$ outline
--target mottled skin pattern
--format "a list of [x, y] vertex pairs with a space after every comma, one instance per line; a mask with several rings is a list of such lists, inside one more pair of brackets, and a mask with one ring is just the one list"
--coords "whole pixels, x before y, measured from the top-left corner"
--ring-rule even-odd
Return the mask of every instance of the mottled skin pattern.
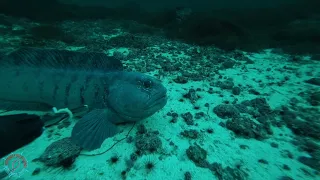
[[167, 101], [167, 97], [166, 95], [167, 91], [160, 81], [150, 76], [145, 75], [141, 73], [133, 72], [122, 72], [121, 74], [122, 78], [117, 78], [113, 79], [113, 83], [109, 86], [108, 91], [108, 95], [105, 102], [107, 102], [107, 106], [120, 117], [119, 121], [114, 123], [129, 122], [135, 122], [148, 117], [164, 107]]
[[[1, 87], [0, 90], [0, 104], [5, 104], [1, 109], [10, 109], [11, 104], [6, 104], [1, 102], [12, 102], [12, 104], [27, 103], [41, 104], [39, 106], [55, 107], [59, 109], [64, 108], [73, 109], [87, 104], [91, 110], [99, 109], [99, 111], [95, 111], [82, 122], [89, 122], [87, 118], [106, 119], [114, 124], [126, 122], [135, 122], [147, 118], [164, 107], [167, 101], [166, 92], [166, 88], [162, 85], [160, 81], [150, 76], [135, 72], [129, 72], [121, 71], [120, 63], [114, 60], [110, 60], [103, 54], [85, 54], [63, 51], [40, 50], [35, 50], [17, 52], [6, 59], [14, 62], [7, 64], [2, 62], [3, 66], [1, 67], [0, 76]], [[76, 64], [74, 68], [70, 68], [73, 63], [79, 63], [80, 60], [85, 61], [85, 56], [95, 62], [93, 63], [87, 63], [83, 66]], [[105, 63], [114, 64], [114, 68], [107, 70], [99, 67], [105, 65]], [[96, 143], [94, 148], [100, 147], [103, 138], [100, 138], [99, 143]], [[103, 116], [98, 116], [101, 110], [108, 110], [108, 113], [101, 113]], [[81, 133], [79, 128], [86, 127], [81, 123], [76, 131]], [[111, 137], [112, 133], [100, 135], [103, 137]], [[101, 62], [91, 57], [98, 57], [105, 62]], [[76, 141], [81, 143], [83, 137], [79, 137]], [[65, 63], [68, 67], [66, 68], [60, 63]], [[64, 61], [71, 61], [69, 64]], [[17, 105], [12, 105], [12, 107], [17, 107]], [[101, 131], [102, 127], [97, 129]], [[90, 139], [85, 140], [90, 142]], [[28, 63], [23, 62], [24, 60]]]

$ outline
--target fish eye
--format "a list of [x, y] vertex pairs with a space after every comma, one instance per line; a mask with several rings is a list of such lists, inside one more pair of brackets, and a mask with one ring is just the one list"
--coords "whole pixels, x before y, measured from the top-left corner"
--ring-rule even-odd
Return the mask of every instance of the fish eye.
[[147, 80], [143, 82], [143, 87], [146, 88], [151, 88], [152, 85], [152, 81], [151, 80]]

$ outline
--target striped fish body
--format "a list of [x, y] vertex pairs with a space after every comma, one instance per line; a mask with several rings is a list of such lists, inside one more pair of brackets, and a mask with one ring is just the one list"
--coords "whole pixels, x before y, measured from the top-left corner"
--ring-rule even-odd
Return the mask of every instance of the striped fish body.
[[98, 72], [92, 72], [94, 71], [87, 72], [84, 70], [69, 70], [69, 71], [58, 69], [36, 68], [28, 67], [24, 68], [14, 67], [1, 68], [0, 76], [1, 87], [0, 90], [0, 100], [13, 101], [11, 102], [36, 103], [46, 104], [53, 107], [62, 108], [68, 108], [73, 109], [84, 105], [93, 106], [102, 106], [107, 94], [106, 94], [109, 82], [107, 83], [116, 73], [103, 74]]
[[[66, 65], [57, 64], [57, 59], [63, 63], [67, 60], [72, 60], [69, 64], [76, 63], [81, 58], [86, 58], [89, 62], [92, 54], [77, 53], [66, 51], [56, 51], [35, 49], [27, 50], [19, 50], [4, 57], [1, 63], [4, 64], [0, 69], [0, 80], [1, 84], [0, 93], [0, 109], [11, 110], [42, 110], [43, 105], [49, 105], [46, 107], [68, 108], [73, 109], [85, 105], [95, 108], [101, 108], [107, 95], [108, 86], [114, 77], [122, 71], [104, 71], [97, 69], [92, 69], [88, 63], [86, 64], [87, 68], [78, 64], [73, 64], [73, 67]], [[100, 56], [100, 52], [99, 57], [108, 60], [108, 57], [104, 55]], [[3, 62], [10, 61], [9, 64]]]

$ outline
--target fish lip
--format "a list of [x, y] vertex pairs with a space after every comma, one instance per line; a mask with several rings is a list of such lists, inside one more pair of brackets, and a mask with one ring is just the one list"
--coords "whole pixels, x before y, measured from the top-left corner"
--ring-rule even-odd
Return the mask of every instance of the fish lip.
[[[151, 108], [164, 102], [166, 103], [168, 98], [167, 94], [165, 92], [163, 95], [159, 96], [157, 95], [159, 94], [155, 95], [158, 96], [156, 99], [151, 99], [147, 102], [145, 107], [142, 109], [147, 110]], [[151, 100], [152, 100], [154, 101], [150, 103]]]
[[156, 102], [161, 100], [164, 99], [166, 100], [167, 98], [167, 94], [166, 93], [164, 94], [153, 101], [157, 101]]
[[[153, 109], [158, 106], [162, 108], [157, 108], [157, 111], [152, 112], [154, 113], [149, 113], [148, 112], [147, 117], [155, 113], [161, 109], [166, 105], [168, 97], [166, 92], [162, 93], [158, 93], [154, 95], [154, 96], [158, 97], [156, 99], [152, 99], [152, 98], [148, 100], [148, 101], [144, 107], [138, 110], [138, 112], [143, 112], [147, 111], [151, 109]], [[117, 110], [115, 108], [109, 107], [110, 108], [117, 114], [121, 117], [127, 119], [131, 119], [136, 121], [145, 118], [145, 114], [142, 115], [144, 116], [135, 116], [140, 113], [136, 113], [129, 115], [131, 113], [121, 113]], [[151, 102], [152, 101], [154, 102]]]
[[136, 121], [143, 119], [150, 116], [154, 114], [158, 111], [164, 107], [167, 102], [167, 95], [165, 94], [162, 96], [161, 96], [155, 100], [154, 99], [154, 103], [150, 104], [149, 104], [139, 111], [140, 112], [144, 112], [150, 110], [148, 109], [153, 109], [158, 106], [162, 108], [157, 108], [157, 111], [152, 111], [152, 113], [147, 113], [147, 117], [144, 113], [142, 116], [136, 115], [140, 113], [136, 113], [133, 115], [129, 115], [126, 113], [120, 113], [114, 109], [112, 110], [115, 112], [121, 117], [127, 119], [127, 120], [130, 119]]

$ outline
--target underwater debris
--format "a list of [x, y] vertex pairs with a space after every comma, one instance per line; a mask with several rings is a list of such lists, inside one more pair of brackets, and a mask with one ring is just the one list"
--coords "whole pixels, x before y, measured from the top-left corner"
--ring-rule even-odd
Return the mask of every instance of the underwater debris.
[[220, 104], [213, 108], [213, 112], [219, 117], [223, 119], [235, 117], [239, 117], [240, 113], [238, 109], [235, 106], [226, 104]]
[[202, 167], [207, 167], [208, 162], [206, 161], [207, 155], [207, 151], [205, 150], [197, 144], [194, 145], [189, 147], [186, 151], [186, 153], [189, 159], [193, 161], [197, 166]]
[[241, 91], [240, 87], [233, 87], [232, 90], [232, 94], [235, 95], [240, 95]]
[[309, 96], [307, 100], [312, 106], [319, 106], [320, 104], [320, 91], [317, 91], [309, 93]]
[[170, 123], [176, 123], [178, 121], [178, 117], [179, 117], [178, 113], [174, 112], [168, 112], [167, 115], [168, 116], [172, 117], [171, 118]]
[[250, 118], [244, 117], [236, 117], [229, 120], [227, 120], [226, 125], [227, 129], [228, 129], [234, 132], [236, 135], [241, 136], [247, 138], [264, 139], [266, 138], [268, 133], [267, 132], [263, 125], [256, 123], [252, 120]]
[[173, 80], [174, 82], [178, 84], [184, 84], [188, 83], [188, 79], [186, 77], [182, 76], [178, 76], [174, 79]]
[[248, 179], [248, 174], [240, 168], [242, 167], [240, 166], [239, 166], [232, 168], [228, 166], [224, 168], [223, 168], [221, 164], [217, 163], [211, 163], [208, 168], [216, 175], [219, 180], [231, 180], [229, 179], [238, 180], [244, 180]]
[[199, 96], [198, 96], [195, 89], [189, 89], [188, 93], [184, 94], [183, 97], [190, 100], [192, 104], [196, 103], [196, 101], [201, 97]]
[[34, 169], [34, 171], [32, 173], [33, 176], [38, 175], [41, 171], [41, 169], [39, 168], [38, 168]]
[[195, 114], [195, 119], [200, 119], [205, 116], [205, 113], [203, 112], [198, 112], [196, 113]]
[[147, 131], [146, 127], [142, 124], [141, 124], [137, 126], [137, 133], [139, 134], [143, 134], [147, 133]]
[[191, 180], [192, 178], [192, 176], [190, 172], [188, 171], [184, 173], [184, 180]]
[[[304, 137], [309, 137], [320, 140], [320, 125], [317, 121], [317, 120], [319, 116], [319, 112], [317, 110], [313, 111], [312, 109], [305, 110], [307, 109], [297, 109], [294, 111], [286, 107], [282, 107], [282, 109], [280, 113], [281, 117], [281, 118], [285, 123], [288, 128], [292, 130], [292, 132], [296, 135]], [[299, 114], [299, 112], [308, 112], [308, 117], [304, 114]]]
[[181, 135], [187, 138], [193, 139], [197, 139], [199, 136], [199, 132], [198, 131], [194, 129], [189, 129], [191, 130], [185, 130], [180, 133]]
[[144, 134], [140, 134], [136, 136], [136, 140], [135, 144], [136, 148], [142, 152], [147, 152], [145, 151], [154, 152], [156, 151], [162, 147], [162, 142], [160, 138], [159, 137], [157, 132], [148, 132]]
[[229, 90], [233, 88], [234, 87], [234, 83], [232, 79], [228, 79], [224, 81], [218, 81], [215, 85], [220, 88], [224, 90]]
[[187, 125], [194, 125], [193, 115], [189, 112], [181, 114], [182, 119], [183, 118]]
[[309, 167], [318, 171], [320, 171], [320, 163], [319, 159], [320, 159], [319, 157], [310, 157], [300, 156], [298, 159], [299, 162], [307, 166], [309, 166]]
[[307, 80], [306, 79], [305, 83], [312, 84], [313, 85], [320, 86], [320, 78], [312, 78]]

